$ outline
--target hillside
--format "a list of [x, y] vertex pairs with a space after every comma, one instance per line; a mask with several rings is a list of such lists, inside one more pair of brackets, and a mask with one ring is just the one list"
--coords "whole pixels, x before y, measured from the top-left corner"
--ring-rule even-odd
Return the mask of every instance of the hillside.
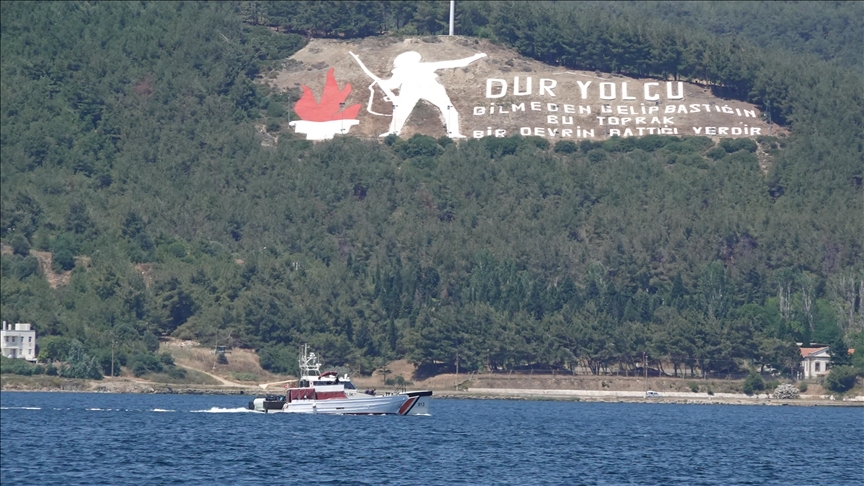
[[[757, 48], [745, 41], [641, 16], [637, 8], [624, 15], [565, 3], [465, 3], [459, 19], [462, 38], [438, 38], [441, 26], [424, 11], [447, 2], [407, 2], [405, 19], [387, 3], [315, 3], [315, 15], [282, 3], [119, 3], [11, 2], [2, 4], [0, 235], [3, 244], [0, 313], [9, 322], [31, 322], [40, 336], [62, 337], [80, 359], [105, 369], [112, 343], [134, 363], [159, 355], [159, 336], [248, 349], [271, 374], [291, 373], [297, 344], [308, 343], [333, 362], [367, 376], [394, 359], [412, 363], [424, 377], [459, 370], [581, 369], [596, 374], [636, 370], [644, 360], [672, 375], [740, 375], [752, 367], [794, 372], [799, 359], [796, 342], [821, 342], [863, 349], [864, 316], [863, 106], [858, 67]], [[580, 85], [567, 75], [593, 79], [584, 103], [595, 118], [605, 102], [599, 83], [616, 88], [615, 105], [638, 107], [652, 95], [668, 97], [681, 85], [689, 103], [715, 107], [710, 120], [687, 112], [678, 135], [614, 136], [595, 127], [595, 136], [566, 138], [521, 127], [549, 126], [550, 111], [528, 121], [510, 119], [499, 136], [472, 120], [504, 79], [514, 98], [515, 76], [533, 76], [536, 97], [543, 78], [557, 98], [581, 101]], [[421, 99], [398, 135], [382, 137], [392, 124], [373, 114], [398, 107], [377, 93], [369, 106], [369, 78], [347, 51], [357, 53], [375, 75], [390, 77], [396, 58], [409, 48], [432, 62], [479, 56], [468, 66], [436, 74], [464, 118], [466, 140], [447, 137], [445, 113]], [[294, 128], [311, 116], [297, 108], [304, 84], [319, 103], [330, 67], [340, 90], [350, 81], [353, 97], [329, 102], [333, 110], [355, 109], [357, 126], [329, 140], [313, 142]], [[693, 130], [736, 115], [729, 121], [772, 131], [724, 136]], [[634, 92], [645, 99], [624, 99], [624, 83]]]

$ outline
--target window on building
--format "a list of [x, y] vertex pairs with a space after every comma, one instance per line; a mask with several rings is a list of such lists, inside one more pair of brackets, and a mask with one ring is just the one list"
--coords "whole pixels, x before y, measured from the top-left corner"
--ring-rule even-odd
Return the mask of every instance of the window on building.
[[32, 336], [31, 336], [29, 337], [28, 338], [28, 342], [32, 342]]
[[820, 367], [821, 363], [820, 362], [816, 362], [814, 368], [816, 372], [820, 372]]

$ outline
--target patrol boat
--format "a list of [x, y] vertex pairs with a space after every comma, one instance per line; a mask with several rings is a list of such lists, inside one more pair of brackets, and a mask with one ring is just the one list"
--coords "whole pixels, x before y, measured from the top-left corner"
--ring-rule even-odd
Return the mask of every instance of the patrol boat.
[[300, 350], [299, 364], [300, 368], [300, 379], [287, 384], [285, 395], [272, 395], [257, 397], [247, 405], [250, 410], [267, 413], [308, 413], [331, 414], [376, 415], [428, 415], [430, 398], [433, 392], [429, 390], [379, 394], [374, 390], [358, 391], [346, 373], [341, 376], [335, 371], [320, 372], [321, 365], [315, 353], [310, 351], [305, 343]]

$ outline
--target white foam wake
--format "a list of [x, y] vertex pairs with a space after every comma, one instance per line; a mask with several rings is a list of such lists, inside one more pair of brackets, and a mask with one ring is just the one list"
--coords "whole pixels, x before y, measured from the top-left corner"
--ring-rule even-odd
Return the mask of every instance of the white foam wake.
[[193, 413], [255, 413], [254, 411], [244, 407], [230, 408], [213, 407], [207, 410], [196, 410], [190, 411]]
[[175, 412], [175, 410], [171, 410], [155, 408], [155, 409], [151, 410], [154, 412]]
[[41, 410], [41, 407], [0, 407], [0, 410]]

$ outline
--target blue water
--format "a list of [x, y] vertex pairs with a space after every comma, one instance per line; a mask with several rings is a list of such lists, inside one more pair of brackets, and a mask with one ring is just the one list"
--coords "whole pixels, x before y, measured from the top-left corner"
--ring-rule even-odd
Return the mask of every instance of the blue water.
[[801, 484], [864, 485], [864, 409], [839, 407], [782, 407], [463, 400], [433, 399], [429, 416], [411, 417], [266, 415], [243, 411], [249, 397], [227, 396], [144, 395], [1, 392], [0, 397], [0, 481], [1, 485], [244, 484], [416, 484], [689, 485], [712, 484], [797, 485]]

